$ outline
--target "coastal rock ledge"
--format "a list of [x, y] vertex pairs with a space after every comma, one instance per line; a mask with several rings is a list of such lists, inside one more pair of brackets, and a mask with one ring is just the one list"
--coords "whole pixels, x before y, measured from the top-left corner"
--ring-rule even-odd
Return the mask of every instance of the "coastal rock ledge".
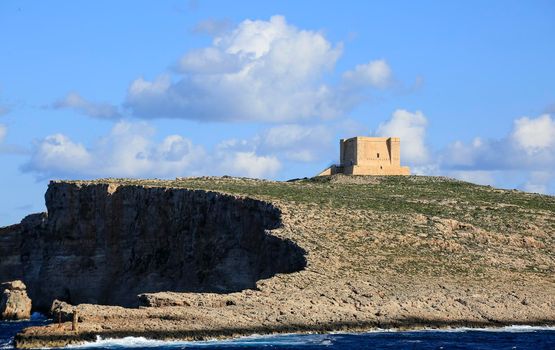
[[15, 337], [17, 348], [57, 347], [96, 339], [141, 336], [157, 339], [200, 339], [286, 332], [364, 331], [375, 328], [472, 327], [515, 325], [555, 325], [555, 197], [491, 188], [440, 177], [363, 177], [333, 176], [287, 182], [277, 182], [225, 177], [184, 178], [172, 181], [115, 179], [88, 181], [53, 181], [45, 195], [48, 212], [27, 216], [21, 223], [0, 229], [0, 280], [23, 280], [36, 311], [53, 311], [55, 322], [47, 326], [27, 328]]

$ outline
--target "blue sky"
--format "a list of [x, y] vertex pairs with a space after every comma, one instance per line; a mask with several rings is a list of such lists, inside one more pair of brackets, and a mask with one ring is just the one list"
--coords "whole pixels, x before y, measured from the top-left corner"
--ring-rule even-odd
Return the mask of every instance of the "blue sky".
[[147, 177], [167, 178], [196, 175], [238, 175], [282, 180], [313, 175], [337, 160], [338, 138], [357, 135], [401, 136], [403, 162], [419, 174], [450, 176], [478, 183], [555, 194], [555, 2], [551, 1], [354, 1], [350, 2], [314, 1], [7, 1], [0, 2], [0, 225], [15, 223], [29, 213], [44, 210], [43, 194], [50, 178]]

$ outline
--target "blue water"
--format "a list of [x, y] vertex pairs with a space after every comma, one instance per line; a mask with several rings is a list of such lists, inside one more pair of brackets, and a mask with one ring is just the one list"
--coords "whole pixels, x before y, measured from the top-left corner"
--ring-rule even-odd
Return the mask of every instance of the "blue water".
[[[522, 326], [497, 329], [458, 329], [437, 331], [433, 330], [415, 331], [380, 331], [357, 334], [323, 334], [264, 336], [252, 336], [233, 340], [197, 342], [165, 342], [141, 338], [107, 339], [99, 339], [95, 342], [72, 347], [76, 349], [131, 349], [136, 350], [145, 349], [168, 350], [185, 349], [285, 349], [388, 349], [474, 349], [481, 350], [514, 349], [555, 350], [555, 328], [529, 327]], [[0, 349], [13, 349], [13, 336], [20, 330], [28, 326], [44, 324], [48, 321], [36, 316], [33, 320], [24, 322], [0, 322]]]
[[0, 323], [0, 349], [9, 349], [13, 348], [13, 338], [15, 334], [24, 328], [31, 326], [36, 326], [46, 324], [50, 322], [39, 313], [34, 313], [30, 321], [1, 322]]

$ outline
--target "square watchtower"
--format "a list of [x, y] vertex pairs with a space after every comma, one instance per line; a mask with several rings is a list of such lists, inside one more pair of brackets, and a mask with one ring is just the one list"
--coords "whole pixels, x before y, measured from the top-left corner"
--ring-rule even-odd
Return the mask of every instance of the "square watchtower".
[[342, 173], [348, 175], [410, 175], [410, 168], [401, 166], [400, 159], [400, 138], [396, 137], [368, 137], [359, 136], [340, 140], [340, 165], [331, 167], [322, 172], [320, 175], [329, 175], [337, 173]]

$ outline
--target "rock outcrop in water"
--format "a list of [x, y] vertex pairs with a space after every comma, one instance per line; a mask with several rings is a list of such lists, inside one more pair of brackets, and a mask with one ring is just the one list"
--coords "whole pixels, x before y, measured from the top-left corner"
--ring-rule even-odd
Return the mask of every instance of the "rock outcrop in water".
[[0, 296], [0, 320], [22, 320], [29, 319], [31, 315], [32, 302], [27, 295], [26, 291], [26, 287], [24, 283], [18, 280], [0, 284], [0, 292], [2, 293]]
[[297, 271], [305, 267], [304, 251], [295, 244], [272, 235], [271, 230], [281, 226], [280, 211], [267, 202], [207, 191], [157, 187], [121, 186], [114, 184], [95, 184], [51, 182], [45, 197], [48, 213], [29, 215], [18, 225], [2, 229], [0, 235], [0, 281], [18, 278], [25, 281], [36, 308], [47, 311], [55, 298], [74, 304], [87, 303], [132, 306], [137, 305], [137, 294], [164, 291], [201, 292], [232, 292], [255, 287], [258, 280], [282, 273]]

